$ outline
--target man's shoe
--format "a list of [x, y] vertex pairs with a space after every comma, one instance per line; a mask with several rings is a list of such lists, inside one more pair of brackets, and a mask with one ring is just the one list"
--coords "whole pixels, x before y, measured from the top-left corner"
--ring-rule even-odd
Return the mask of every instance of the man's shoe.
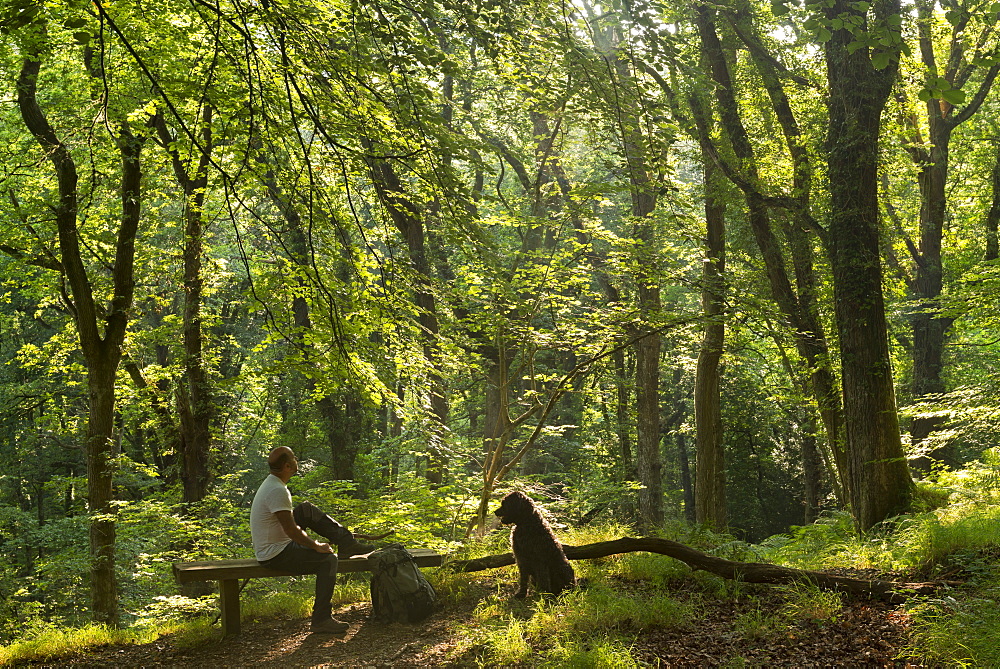
[[355, 555], [361, 555], [373, 552], [377, 548], [373, 545], [360, 543], [356, 539], [352, 539], [344, 544], [339, 545], [337, 553], [338, 559], [345, 559]]
[[311, 632], [321, 634], [342, 634], [348, 631], [349, 627], [348, 623], [340, 621], [331, 617], [325, 620], [311, 623]]

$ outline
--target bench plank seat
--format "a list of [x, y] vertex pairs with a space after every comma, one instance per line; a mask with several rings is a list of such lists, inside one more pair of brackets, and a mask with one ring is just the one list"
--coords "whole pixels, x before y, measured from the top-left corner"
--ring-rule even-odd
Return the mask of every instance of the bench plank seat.
[[[173, 563], [173, 571], [176, 582], [181, 583], [208, 581], [219, 581], [223, 632], [227, 636], [240, 634], [239, 580], [244, 579], [289, 576], [294, 574], [262, 566], [254, 559], [230, 559], [224, 560], [181, 562]], [[418, 567], [436, 567], [443, 563], [444, 555], [429, 549], [407, 549], [413, 556]], [[356, 573], [370, 570], [370, 565], [366, 556], [356, 556], [338, 561], [338, 573]]]
[[[174, 563], [173, 570], [175, 579], [178, 583], [286, 576], [295, 574], [272, 569], [261, 565], [254, 559], [230, 559], [221, 560], [182, 562]], [[413, 556], [418, 567], [433, 567], [442, 565], [443, 555], [428, 549], [408, 549]], [[366, 556], [355, 556], [338, 562], [338, 573], [356, 573], [370, 570]]]

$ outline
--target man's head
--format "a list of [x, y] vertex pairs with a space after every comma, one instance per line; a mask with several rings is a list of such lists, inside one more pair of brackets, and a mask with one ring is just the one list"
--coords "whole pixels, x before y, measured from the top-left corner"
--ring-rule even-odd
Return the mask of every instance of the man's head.
[[281, 446], [272, 450], [268, 457], [268, 463], [270, 472], [287, 482], [288, 479], [298, 471], [297, 459], [294, 453], [289, 447]]

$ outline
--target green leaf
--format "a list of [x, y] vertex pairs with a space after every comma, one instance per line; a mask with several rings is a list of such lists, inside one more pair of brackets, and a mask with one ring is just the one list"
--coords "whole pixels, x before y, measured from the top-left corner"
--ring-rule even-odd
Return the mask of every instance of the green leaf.
[[40, 10], [38, 6], [31, 6], [21, 11], [11, 14], [1, 22], [4, 28], [9, 29], [16, 29], [28, 24], [37, 16]]
[[779, 0], [771, 3], [771, 9], [772, 15], [776, 17], [785, 15], [789, 13], [790, 9], [782, 2]]
[[886, 51], [881, 51], [874, 54], [871, 59], [874, 68], [878, 70], [884, 69], [888, 66], [890, 58], [890, 52]]
[[832, 32], [825, 27], [821, 27], [817, 32], [816, 37], [817, 41], [824, 43], [828, 41], [832, 38]]
[[948, 90], [942, 91], [941, 97], [952, 104], [955, 105], [963, 104], [966, 100], [966, 95], [961, 89], [952, 89]]
[[856, 40], [847, 45], [847, 50], [849, 54], [852, 54], [860, 48], [865, 46], [864, 42]]
[[918, 97], [921, 101], [926, 102], [930, 100], [934, 96], [931, 90], [927, 88], [922, 88], [918, 93]]

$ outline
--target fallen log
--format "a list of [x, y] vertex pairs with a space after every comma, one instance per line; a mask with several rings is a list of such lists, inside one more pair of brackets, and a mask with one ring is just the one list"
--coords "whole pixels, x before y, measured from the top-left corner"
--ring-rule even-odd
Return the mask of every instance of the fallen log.
[[[591, 559], [632, 552], [648, 552], [660, 554], [682, 561], [694, 569], [700, 569], [724, 578], [752, 583], [780, 584], [802, 582], [810, 582], [821, 588], [839, 591], [866, 598], [900, 603], [913, 594], [930, 594], [942, 586], [955, 582], [902, 583], [893, 581], [859, 579], [816, 571], [796, 569], [765, 563], [747, 563], [728, 560], [707, 554], [675, 541], [652, 537], [636, 538], [625, 537], [616, 540], [577, 546], [563, 545], [564, 551], [569, 560]], [[471, 572], [511, 565], [515, 562], [511, 552], [468, 560], [456, 560], [447, 564], [453, 571]]]

